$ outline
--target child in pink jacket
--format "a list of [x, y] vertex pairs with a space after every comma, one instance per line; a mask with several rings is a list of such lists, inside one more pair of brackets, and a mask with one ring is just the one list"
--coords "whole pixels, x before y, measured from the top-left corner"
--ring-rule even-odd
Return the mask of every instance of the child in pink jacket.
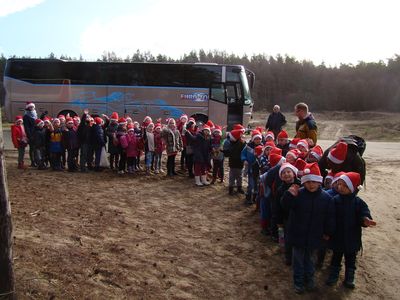
[[123, 147], [126, 151], [127, 161], [127, 165], [128, 173], [133, 174], [135, 169], [136, 161], [136, 156], [137, 158], [139, 152], [138, 149], [138, 141], [134, 131], [134, 128], [132, 124], [129, 124], [128, 127], [127, 135], [125, 135], [121, 141], [122, 148]]

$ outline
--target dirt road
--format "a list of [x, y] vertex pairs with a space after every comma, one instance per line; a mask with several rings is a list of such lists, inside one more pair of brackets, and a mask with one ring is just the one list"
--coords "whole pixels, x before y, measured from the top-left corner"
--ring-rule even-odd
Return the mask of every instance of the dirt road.
[[[297, 298], [292, 290], [291, 271], [285, 264], [277, 246], [259, 232], [258, 218], [253, 209], [245, 207], [241, 196], [228, 196], [226, 183], [197, 189], [192, 181], [182, 176], [172, 179], [161, 176], [147, 176], [119, 177], [110, 171], [88, 174], [31, 170], [16, 170], [16, 151], [7, 151], [8, 178], [14, 229], [14, 256], [17, 294], [20, 299], [162, 299], [283, 299]], [[329, 288], [324, 286], [327, 263], [318, 274], [319, 291], [301, 298], [308, 299], [399, 299], [400, 259], [398, 253], [400, 242], [400, 205], [399, 201], [400, 143], [380, 143], [368, 142], [365, 156], [368, 165], [367, 188], [359, 194], [369, 205], [378, 227], [364, 230], [364, 253], [358, 257], [357, 288], [352, 292], [341, 287]], [[330, 141], [321, 141], [322, 146], [331, 145]]]

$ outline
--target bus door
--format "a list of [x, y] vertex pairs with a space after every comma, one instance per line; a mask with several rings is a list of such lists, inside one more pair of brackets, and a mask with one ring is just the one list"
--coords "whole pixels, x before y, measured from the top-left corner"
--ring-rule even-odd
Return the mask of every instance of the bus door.
[[243, 120], [243, 108], [241, 88], [240, 83], [236, 82], [231, 83], [229, 82], [225, 84], [225, 89], [228, 108], [228, 114], [227, 119], [228, 131], [232, 128], [234, 124], [242, 124]]

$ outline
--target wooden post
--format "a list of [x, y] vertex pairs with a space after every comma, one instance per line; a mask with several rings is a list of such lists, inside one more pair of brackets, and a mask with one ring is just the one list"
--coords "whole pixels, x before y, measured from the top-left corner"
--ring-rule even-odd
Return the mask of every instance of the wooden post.
[[4, 154], [4, 146], [3, 133], [1, 119], [1, 110], [0, 113], [0, 299], [15, 299], [14, 286], [13, 258], [12, 251], [12, 232], [11, 209], [8, 197], [8, 190]]

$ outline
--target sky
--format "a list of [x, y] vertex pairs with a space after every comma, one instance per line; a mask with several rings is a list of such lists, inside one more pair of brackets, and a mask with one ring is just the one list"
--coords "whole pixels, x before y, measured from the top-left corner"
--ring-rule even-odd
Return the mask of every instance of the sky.
[[264, 54], [274, 56], [278, 54], [293, 56], [299, 60], [310, 60], [317, 64], [323, 63], [333, 66], [341, 63], [356, 64], [360, 61], [371, 62], [384, 61], [400, 53], [399, 31], [400, 27], [400, 2], [396, 0], [273, 0], [163, 0], [108, 0], [72, 0], [68, 1], [52, 0], [0, 0], [0, 52], [7, 57], [14, 55], [18, 56], [47, 57], [52, 51], [58, 58], [61, 54], [78, 58], [81, 54], [85, 60], [96, 60], [106, 51], [113, 51], [120, 57], [132, 56], [138, 48], [142, 52], [149, 51], [154, 55], [163, 54], [176, 59], [193, 50], [217, 50], [240, 55]]

